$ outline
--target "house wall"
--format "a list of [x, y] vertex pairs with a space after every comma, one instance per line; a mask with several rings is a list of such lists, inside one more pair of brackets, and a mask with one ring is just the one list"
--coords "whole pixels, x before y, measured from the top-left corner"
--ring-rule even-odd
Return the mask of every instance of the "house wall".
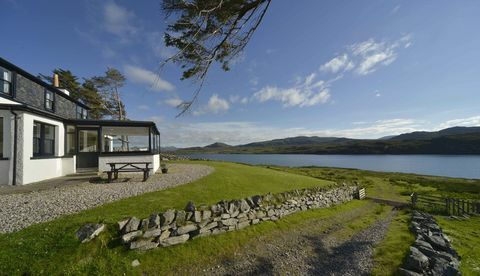
[[0, 116], [3, 120], [3, 158], [0, 162], [0, 185], [11, 185], [13, 162], [12, 156], [13, 151], [13, 147], [11, 142], [13, 139], [13, 116], [9, 110], [0, 110]]
[[154, 154], [152, 155], [137, 155], [115, 156], [100, 156], [99, 159], [99, 172], [110, 171], [110, 166], [106, 163], [115, 162], [152, 162], [153, 172], [154, 173], [159, 169], [160, 165], [160, 159], [159, 154]]
[[[19, 124], [18, 143], [17, 180], [17, 184], [21, 185], [75, 173], [75, 157], [62, 157], [64, 154], [64, 146], [65, 130], [62, 122], [23, 112]], [[34, 121], [50, 124], [55, 126], [55, 155], [57, 157], [42, 159], [32, 159], [33, 155], [33, 125]]]

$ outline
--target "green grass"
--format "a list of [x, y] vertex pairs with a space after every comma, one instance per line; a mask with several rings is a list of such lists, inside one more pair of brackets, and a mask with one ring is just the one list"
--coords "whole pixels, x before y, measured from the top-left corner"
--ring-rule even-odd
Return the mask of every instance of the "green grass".
[[452, 241], [452, 244], [462, 258], [460, 268], [463, 275], [480, 275], [480, 269], [480, 217], [471, 217], [470, 219], [458, 220], [442, 216], [435, 216], [436, 220], [443, 229], [444, 233], [448, 235]]
[[373, 275], [394, 275], [403, 262], [406, 255], [408, 254], [410, 246], [415, 241], [414, 235], [409, 231], [408, 226], [410, 223], [410, 212], [404, 211], [399, 211], [399, 213], [393, 218], [383, 241], [375, 248], [374, 255], [374, 268], [372, 272]]
[[[187, 185], [122, 200], [76, 214], [68, 216], [49, 222], [31, 226], [19, 232], [0, 235], [0, 272], [8, 274], [21, 274], [25, 272], [34, 272], [34, 274], [62, 274], [93, 273], [115, 271], [129, 271], [131, 261], [142, 254], [128, 252], [116, 242], [111, 241], [115, 236], [115, 223], [125, 217], [132, 216], [145, 217], [154, 212], [162, 211], [168, 208], [184, 208], [187, 202], [191, 200], [198, 204], [211, 204], [223, 199], [235, 199], [258, 194], [275, 193], [300, 188], [331, 185], [332, 182], [299, 175], [275, 171], [259, 167], [220, 162], [207, 162], [215, 168], [215, 172], [204, 178]], [[95, 242], [82, 245], [75, 238], [75, 231], [86, 222], [102, 222], [107, 224], [110, 230]], [[198, 243], [188, 243], [185, 247], [183, 262], [188, 263], [189, 250]], [[161, 257], [168, 260], [176, 255], [170, 253], [180, 249], [164, 249]], [[213, 247], [216, 239], [211, 239]]]

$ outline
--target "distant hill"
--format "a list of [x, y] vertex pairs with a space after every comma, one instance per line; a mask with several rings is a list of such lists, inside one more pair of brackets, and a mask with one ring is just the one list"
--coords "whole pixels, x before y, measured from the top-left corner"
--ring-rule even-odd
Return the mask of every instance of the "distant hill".
[[223, 143], [217, 143], [204, 147], [198, 147], [179, 149], [179, 153], [274, 153], [297, 154], [480, 154], [480, 127], [454, 127], [434, 132], [415, 132], [403, 134], [391, 137], [383, 137], [379, 139], [354, 139], [334, 137], [312, 137], [302, 136], [258, 142], [235, 146], [231, 146]]
[[217, 142], [212, 144], [211, 144], [204, 147], [205, 148], [212, 148], [210, 149], [219, 148], [226, 148], [231, 147], [230, 145], [223, 143]]
[[388, 140], [420, 140], [431, 139], [451, 135], [456, 135], [469, 134], [480, 133], [480, 127], [454, 127], [450, 128], [447, 128], [439, 131], [433, 132], [420, 131], [416, 132], [407, 133], [392, 137]]

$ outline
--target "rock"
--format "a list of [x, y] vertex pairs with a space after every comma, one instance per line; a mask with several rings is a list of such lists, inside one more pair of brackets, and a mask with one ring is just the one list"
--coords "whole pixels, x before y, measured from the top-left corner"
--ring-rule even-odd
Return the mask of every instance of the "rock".
[[119, 231], [122, 231], [126, 224], [128, 223], [129, 219], [124, 219], [126, 220], [119, 221], [117, 222], [119, 229]]
[[160, 241], [162, 241], [169, 237], [171, 232], [168, 230], [166, 230], [162, 232], [158, 239]]
[[261, 211], [257, 211], [256, 213], [256, 217], [260, 219], [265, 217], [266, 216], [265, 212]]
[[186, 216], [185, 220], [188, 221], [192, 220], [193, 216], [193, 212], [186, 212]]
[[131, 217], [127, 223], [124, 227], [123, 229], [123, 233], [127, 233], [138, 230], [140, 225], [140, 221], [139, 219], [135, 217]]
[[443, 238], [443, 237], [437, 235], [433, 235], [431, 236], [427, 236], [426, 239], [432, 246], [434, 249], [439, 250], [445, 251], [449, 249], [446, 242]]
[[399, 271], [399, 275], [406, 276], [421, 276], [423, 275], [416, 272], [408, 270], [401, 268], [397, 271]]
[[149, 218], [148, 228], [155, 228], [160, 227], [160, 216], [157, 214], [151, 214]]
[[198, 227], [194, 224], [189, 224], [178, 228], [177, 230], [177, 234], [180, 235], [181, 235], [197, 230]]
[[262, 197], [258, 195], [254, 196], [251, 199], [255, 207], [257, 207], [261, 205], [262, 201]]
[[267, 211], [267, 216], [270, 217], [271, 217], [275, 215], [275, 211], [272, 209], [271, 209]]
[[250, 209], [250, 207], [246, 200], [242, 199], [244, 200], [241, 200], [240, 205], [240, 211], [243, 213], [245, 213], [249, 211]]
[[230, 215], [228, 214], [222, 214], [221, 217], [221, 219], [226, 219], [230, 218]]
[[240, 212], [241, 211], [238, 210], [234, 211], [234, 212], [230, 214], [230, 217], [234, 218], [238, 216], [240, 213]]
[[175, 221], [177, 226], [180, 226], [185, 224], [186, 219], [186, 215], [185, 211], [181, 210], [180, 210], [176, 212], [176, 216]]
[[163, 213], [161, 219], [162, 217], [162, 225], [168, 225], [172, 223], [174, 221], [175, 217], [175, 210], [169, 209]]
[[189, 201], [186, 206], [185, 209], [186, 212], [192, 212], [192, 213], [196, 211], [196, 208], [193, 202], [191, 201]]
[[131, 267], [136, 267], [140, 265], [140, 263], [138, 259], [134, 259], [136, 260], [132, 261], [131, 265], [133, 266]]
[[140, 240], [132, 241], [130, 244], [129, 249], [133, 250], [134, 249], [143, 250], [147, 250], [152, 249], [158, 247], [158, 243], [147, 239], [144, 239]]
[[218, 226], [218, 222], [212, 222], [206, 225], [202, 228], [201, 229], [201, 230], [206, 229], [204, 230], [209, 230], [214, 228]]
[[146, 231], [148, 228], [149, 223], [149, 219], [143, 219], [140, 224], [139, 229], [140, 229], [144, 231]]
[[131, 232], [124, 234], [121, 238], [122, 243], [126, 244], [127, 243], [128, 243], [137, 237], [140, 237], [142, 235], [142, 231], [140, 230], [136, 230], [138, 231]]
[[203, 220], [207, 220], [211, 218], [212, 214], [212, 212], [208, 210], [206, 210], [202, 212], [202, 218]]
[[167, 238], [161, 241], [160, 242], [160, 246], [165, 247], [171, 246], [173, 245], [180, 244], [186, 242], [189, 238], [190, 237], [189, 234], [183, 234], [183, 235], [172, 237]]
[[201, 222], [202, 218], [201, 212], [199, 211], [195, 211], [193, 215], [193, 221], [197, 223]]
[[237, 230], [242, 229], [250, 225], [250, 222], [248, 221], [243, 221], [245, 222], [241, 222], [237, 224], [236, 228]]
[[87, 242], [93, 239], [106, 229], [104, 224], [98, 224], [88, 223], [81, 227], [76, 233], [77, 238], [83, 243]]
[[258, 219], [253, 219], [252, 222], [252, 224], [257, 224], [261, 221]]
[[230, 219], [221, 220], [221, 223], [226, 226], [232, 226], [236, 225], [238, 220], [234, 218], [228, 218]]
[[416, 248], [411, 246], [409, 255], [407, 257], [405, 264], [405, 268], [417, 272], [421, 273], [427, 269], [429, 265], [429, 259], [421, 252]]
[[161, 229], [157, 228], [149, 230], [148, 230], [144, 232], [143, 236], [144, 238], [148, 238], [160, 236], [162, 232]]

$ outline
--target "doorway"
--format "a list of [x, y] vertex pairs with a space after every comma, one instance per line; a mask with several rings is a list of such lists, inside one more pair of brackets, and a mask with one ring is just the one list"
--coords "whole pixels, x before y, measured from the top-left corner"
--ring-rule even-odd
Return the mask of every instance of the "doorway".
[[77, 168], [87, 168], [98, 169], [98, 160], [100, 151], [99, 128], [77, 128]]

